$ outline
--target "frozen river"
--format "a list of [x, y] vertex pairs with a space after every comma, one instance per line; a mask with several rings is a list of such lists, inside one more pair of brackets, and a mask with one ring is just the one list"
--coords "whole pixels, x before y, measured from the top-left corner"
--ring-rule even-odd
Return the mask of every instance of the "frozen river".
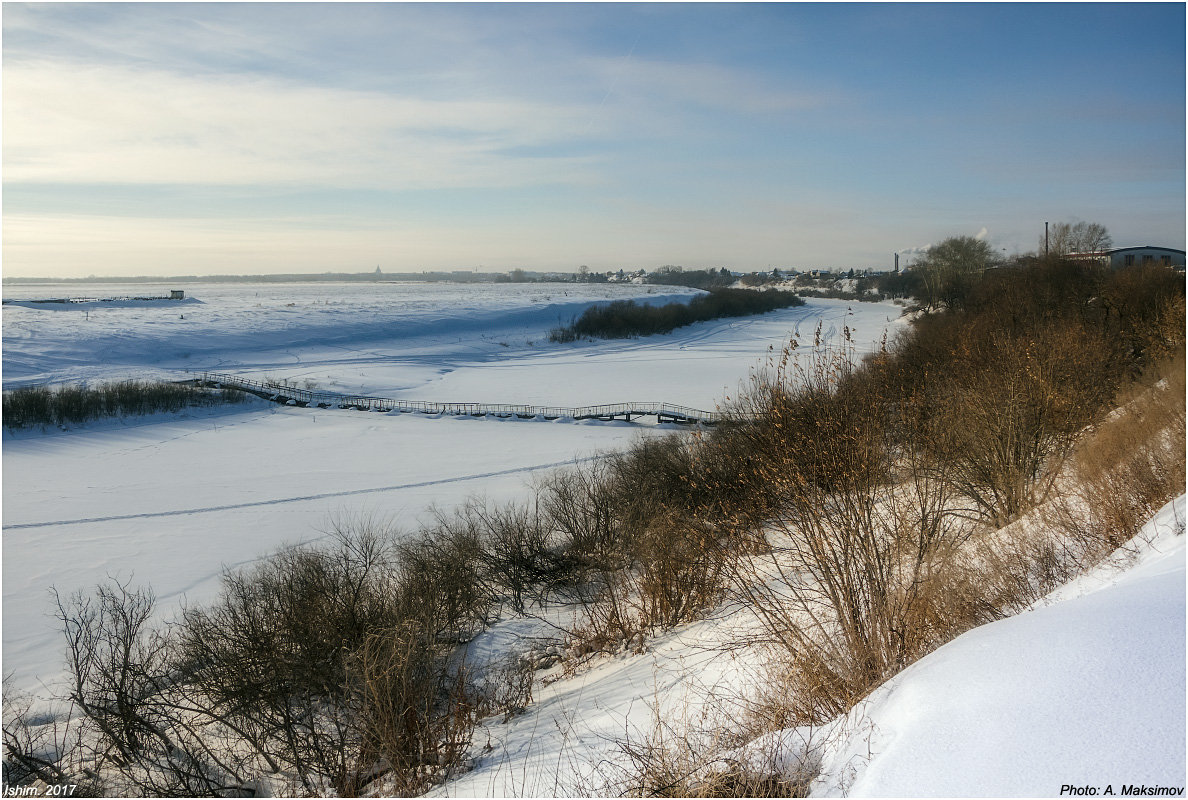
[[[521, 493], [535, 472], [664, 432], [649, 424], [444, 418], [291, 408], [260, 403], [236, 408], [97, 423], [72, 430], [3, 433], [3, 668], [11, 687], [42, 692], [60, 673], [62, 645], [53, 615], [51, 586], [64, 593], [88, 589], [109, 576], [152, 586], [165, 610], [211, 598], [223, 568], [252, 562], [283, 544], [316, 539], [336, 521], [368, 516], [412, 529], [430, 505], [451, 506], [476, 493], [503, 500]], [[205, 370], [307, 382], [329, 390], [421, 400], [570, 406], [626, 401], [662, 401], [713, 410], [796, 331], [809, 340], [819, 322], [830, 341], [848, 324], [861, 348], [873, 346], [900, 317], [897, 306], [823, 300], [757, 317], [702, 323], [659, 337], [559, 345], [547, 342], [548, 331], [596, 301], [634, 297], [662, 303], [695, 293], [681, 288], [595, 285], [323, 284], [186, 284], [187, 302], [36, 309], [6, 304], [3, 311], [4, 385], [149, 376], [174, 379]], [[5, 298], [166, 293], [173, 286], [74, 286], [66, 290], [31, 286], [5, 291]]]

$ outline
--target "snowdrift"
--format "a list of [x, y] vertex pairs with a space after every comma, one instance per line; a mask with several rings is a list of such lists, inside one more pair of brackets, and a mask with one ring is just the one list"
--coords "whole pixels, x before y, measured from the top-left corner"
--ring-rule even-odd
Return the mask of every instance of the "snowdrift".
[[1051, 594], [1041, 605], [1019, 615], [970, 631], [924, 658], [889, 681], [850, 714], [843, 740], [822, 758], [822, 774], [814, 786], [813, 795], [884, 796], [1019, 796], [1122, 795], [1127, 787], [1185, 787], [1185, 496], [1163, 508], [1138, 536], [1142, 552], [1136, 563], [1122, 572], [1108, 564]]

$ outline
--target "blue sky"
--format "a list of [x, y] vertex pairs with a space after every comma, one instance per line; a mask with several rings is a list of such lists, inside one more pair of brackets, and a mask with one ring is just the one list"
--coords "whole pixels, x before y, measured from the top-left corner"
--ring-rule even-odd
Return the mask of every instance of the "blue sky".
[[1181, 4], [617, 4], [223, 4], [3, 4], [4, 274], [49, 276], [451, 269], [611, 269], [679, 264], [689, 267], [879, 267], [952, 234], [983, 235], [1007, 254], [1035, 250], [1045, 222], [1085, 220], [1106, 224], [1117, 243], [1185, 247], [1185, 6]]

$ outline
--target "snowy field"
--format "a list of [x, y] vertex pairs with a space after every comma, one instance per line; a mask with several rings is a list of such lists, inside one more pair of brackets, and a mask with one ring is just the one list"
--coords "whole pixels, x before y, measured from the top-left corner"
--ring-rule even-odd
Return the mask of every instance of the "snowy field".
[[[314, 540], [336, 523], [369, 516], [411, 530], [432, 504], [448, 508], [475, 493], [502, 500], [521, 493], [536, 471], [593, 455], [672, 428], [646, 424], [441, 418], [277, 407], [263, 404], [97, 423], [75, 429], [3, 434], [3, 668], [9, 688], [43, 693], [60, 673], [62, 649], [51, 593], [89, 589], [109, 576], [152, 585], [165, 611], [212, 597], [222, 569], [256, 560], [283, 544]], [[680, 288], [635, 286], [399, 284], [186, 284], [187, 302], [3, 307], [3, 385], [139, 377], [180, 378], [205, 370], [314, 383], [322, 389], [431, 401], [576, 405], [624, 401], [663, 401], [712, 410], [795, 331], [809, 341], [819, 322], [828, 341], [836, 342], [847, 324], [861, 348], [870, 348], [899, 323], [898, 306], [823, 300], [757, 317], [701, 323], [664, 336], [610, 342], [547, 343], [547, 331], [598, 300], [633, 298], [659, 303], [696, 294]], [[5, 299], [166, 294], [172, 286], [73, 286], [5, 288]]]

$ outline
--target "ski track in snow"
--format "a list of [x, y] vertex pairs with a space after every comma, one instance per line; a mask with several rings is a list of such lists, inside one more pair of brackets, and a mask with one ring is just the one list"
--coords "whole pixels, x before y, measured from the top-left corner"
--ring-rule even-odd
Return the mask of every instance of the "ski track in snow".
[[330, 492], [317, 494], [197, 508], [96, 517], [25, 523], [4, 523], [4, 530], [11, 530], [63, 526], [103, 522], [197, 514], [290, 503], [421, 488], [563, 467], [592, 460], [599, 456], [579, 458], [463, 476], [381, 487]]

